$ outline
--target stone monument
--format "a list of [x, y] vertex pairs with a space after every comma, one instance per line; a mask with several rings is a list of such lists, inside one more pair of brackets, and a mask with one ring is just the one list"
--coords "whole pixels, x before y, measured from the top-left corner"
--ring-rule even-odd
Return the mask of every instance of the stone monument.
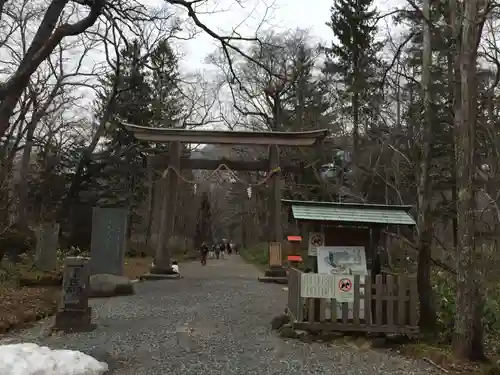
[[35, 263], [37, 268], [44, 271], [54, 271], [57, 266], [57, 252], [59, 244], [59, 230], [60, 226], [59, 223], [45, 223], [40, 225], [35, 232], [36, 236], [36, 248]]
[[61, 300], [59, 309], [56, 315], [54, 328], [57, 330], [68, 331], [79, 331], [89, 329], [91, 321], [91, 309], [88, 304], [89, 296], [89, 258], [81, 257], [69, 257], [65, 259]]
[[126, 243], [127, 226], [129, 210], [125, 208], [94, 207], [93, 212], [92, 225], [91, 250], [90, 271], [91, 275], [100, 274], [111, 274], [121, 276], [123, 273], [123, 266]]

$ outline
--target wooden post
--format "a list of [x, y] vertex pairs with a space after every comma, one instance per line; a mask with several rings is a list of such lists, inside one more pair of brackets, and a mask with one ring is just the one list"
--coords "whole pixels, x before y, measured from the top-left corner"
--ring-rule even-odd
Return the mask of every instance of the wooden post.
[[155, 265], [151, 270], [151, 274], [174, 274], [171, 268], [171, 254], [170, 241], [174, 230], [175, 216], [175, 212], [177, 201], [179, 178], [176, 172], [180, 172], [180, 159], [182, 147], [182, 143], [176, 141], [171, 143], [169, 153], [169, 167], [173, 169], [169, 169], [166, 178], [166, 191], [163, 198], [161, 215], [159, 236], [157, 244]]

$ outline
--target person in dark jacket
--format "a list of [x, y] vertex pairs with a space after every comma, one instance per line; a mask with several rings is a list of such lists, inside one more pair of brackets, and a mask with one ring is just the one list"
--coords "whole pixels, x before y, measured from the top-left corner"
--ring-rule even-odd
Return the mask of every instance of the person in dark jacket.
[[232, 249], [230, 241], [228, 241], [226, 245], [226, 247], [228, 255], [231, 255], [232, 253]]
[[218, 245], [214, 245], [214, 250], [216, 259], [220, 259], [220, 247]]
[[224, 254], [226, 249], [225, 246], [224, 242], [221, 242], [218, 246], [220, 253], [222, 259], [224, 259]]
[[206, 265], [207, 261], [207, 257], [209, 252], [209, 248], [207, 244], [204, 242], [203, 242], [200, 249], [201, 257], [201, 263], [202, 265]]

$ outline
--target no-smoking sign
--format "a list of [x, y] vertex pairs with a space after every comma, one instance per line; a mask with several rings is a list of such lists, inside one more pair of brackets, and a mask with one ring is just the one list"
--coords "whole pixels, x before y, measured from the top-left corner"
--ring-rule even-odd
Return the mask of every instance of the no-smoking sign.
[[345, 292], [350, 292], [353, 284], [351, 279], [349, 278], [341, 278], [338, 283], [338, 287], [340, 291]]
[[325, 241], [324, 234], [322, 233], [314, 232], [310, 232], [309, 235], [309, 240], [308, 255], [311, 256], [317, 256], [317, 251], [318, 247], [320, 247], [324, 246]]
[[323, 245], [323, 239], [321, 235], [314, 235], [311, 239], [311, 244], [316, 247], [319, 247]]

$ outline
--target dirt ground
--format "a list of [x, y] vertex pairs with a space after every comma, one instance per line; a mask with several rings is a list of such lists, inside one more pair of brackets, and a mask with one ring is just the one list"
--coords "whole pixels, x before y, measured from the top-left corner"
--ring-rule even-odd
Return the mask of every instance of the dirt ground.
[[[17, 285], [0, 279], [0, 335], [14, 329], [21, 328], [26, 325], [54, 314], [56, 312], [60, 297], [60, 293], [61, 273], [56, 273], [50, 274], [37, 271], [32, 271], [24, 268], [20, 270], [19, 278]], [[124, 266], [124, 275], [132, 279], [135, 279], [149, 270], [152, 261], [152, 257], [137, 258], [126, 258]]]

